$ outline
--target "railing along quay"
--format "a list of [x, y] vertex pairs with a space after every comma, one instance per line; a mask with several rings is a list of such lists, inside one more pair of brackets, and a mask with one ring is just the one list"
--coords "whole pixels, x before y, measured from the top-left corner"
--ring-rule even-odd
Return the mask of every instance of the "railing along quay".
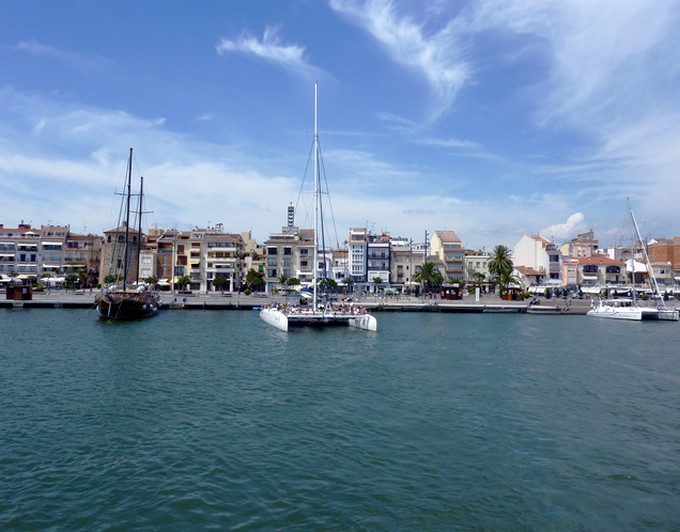
[[[473, 296], [460, 300], [448, 300], [410, 297], [406, 296], [370, 296], [353, 299], [354, 303], [376, 312], [430, 312], [453, 313], [520, 313], [543, 314], [584, 315], [590, 308], [590, 299], [538, 299], [538, 305], [529, 300], [521, 301], [505, 301], [494, 295], [485, 295], [476, 302]], [[261, 307], [275, 302], [281, 304], [289, 302], [290, 298], [279, 295], [211, 294], [168, 294], [162, 293], [162, 310], [257, 310]], [[0, 299], [0, 308], [34, 308], [88, 309], [93, 308], [96, 291], [73, 292], [57, 291], [34, 293], [32, 300], [14, 300]]]

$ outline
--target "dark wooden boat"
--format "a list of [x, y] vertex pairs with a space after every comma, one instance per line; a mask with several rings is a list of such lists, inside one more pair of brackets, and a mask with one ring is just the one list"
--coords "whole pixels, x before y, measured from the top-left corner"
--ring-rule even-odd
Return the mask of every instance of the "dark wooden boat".
[[[136, 254], [137, 273], [139, 269], [139, 256], [141, 251], [142, 229], [141, 225], [143, 188], [143, 178], [140, 178], [140, 188], [138, 206], [138, 219], [139, 223], [137, 235], [131, 243], [130, 234], [130, 212], [132, 169], [132, 157], [133, 151], [130, 147], [126, 185], [126, 190], [123, 195], [125, 204], [124, 237], [122, 244], [124, 248], [122, 264], [122, 288], [115, 285], [105, 289], [95, 297], [95, 304], [101, 316], [113, 320], [132, 320], [150, 317], [155, 315], [160, 307], [160, 296], [153, 288], [139, 283], [138, 272], [136, 276], [135, 289], [128, 288], [130, 271], [130, 261], [132, 254]], [[114, 260], [115, 254], [112, 254], [112, 264]]]

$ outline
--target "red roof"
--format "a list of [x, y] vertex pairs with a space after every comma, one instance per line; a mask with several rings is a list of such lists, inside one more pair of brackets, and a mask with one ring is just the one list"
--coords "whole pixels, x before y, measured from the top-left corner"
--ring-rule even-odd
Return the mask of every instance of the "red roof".
[[591, 257], [586, 257], [578, 258], [579, 265], [586, 265], [590, 264], [601, 265], [623, 266], [625, 262], [614, 260], [607, 256], [603, 255], [595, 255]]

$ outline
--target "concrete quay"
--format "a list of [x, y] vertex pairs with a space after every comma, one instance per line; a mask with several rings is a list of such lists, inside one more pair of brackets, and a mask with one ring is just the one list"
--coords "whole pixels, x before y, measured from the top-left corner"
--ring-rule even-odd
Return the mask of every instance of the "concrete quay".
[[[375, 312], [431, 312], [454, 313], [516, 313], [574, 315], [584, 315], [590, 308], [590, 300], [538, 299], [539, 304], [530, 304], [530, 300], [522, 301], [504, 301], [494, 295], [484, 295], [477, 303], [473, 296], [457, 301], [405, 296], [392, 296], [382, 297], [370, 296], [353, 299], [354, 303]], [[263, 306], [276, 302], [282, 304], [289, 302], [290, 298], [278, 295], [250, 294], [180, 294], [162, 293], [162, 310], [256, 310]], [[0, 308], [20, 309], [25, 308], [51, 308], [94, 309], [94, 299], [97, 292], [50, 291], [34, 293], [31, 300], [20, 301], [0, 299]]]

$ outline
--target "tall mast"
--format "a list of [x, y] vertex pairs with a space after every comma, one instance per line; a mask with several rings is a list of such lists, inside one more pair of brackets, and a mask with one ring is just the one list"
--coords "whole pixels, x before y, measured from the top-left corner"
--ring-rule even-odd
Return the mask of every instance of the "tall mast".
[[133, 151], [134, 149], [130, 148], [128, 165], [127, 186], [126, 212], [125, 221], [125, 240], [124, 263], [123, 289], [125, 291], [126, 287], [129, 265], [129, 230], [130, 212], [131, 190], [132, 161]]
[[313, 307], [315, 312], [317, 308], [318, 260], [319, 228], [319, 211], [320, 195], [319, 172], [319, 165], [318, 126], [318, 82], [315, 82], [314, 91], [314, 214], [315, 220], [314, 243], [313, 285]]
[[142, 216], [143, 186], [143, 175], [140, 179], [140, 188], [138, 222], [138, 227], [137, 252], [137, 261], [136, 282], [138, 286], [139, 284], [140, 257], [141, 253], [142, 227]]
[[[628, 207], [635, 231], [636, 237], [640, 242], [641, 245], [646, 266], [648, 270], [648, 277], [651, 281], [650, 284], [654, 292], [654, 296], [660, 297], [657, 301], [657, 306], [662, 306], [665, 310], [665, 303], [661, 297], [660, 291], [655, 277], [653, 273], [651, 262], [647, 253], [646, 246], [642, 239], [636, 220], [633, 213], [629, 198], [627, 197]], [[634, 261], [633, 263], [633, 272], [634, 270]]]

